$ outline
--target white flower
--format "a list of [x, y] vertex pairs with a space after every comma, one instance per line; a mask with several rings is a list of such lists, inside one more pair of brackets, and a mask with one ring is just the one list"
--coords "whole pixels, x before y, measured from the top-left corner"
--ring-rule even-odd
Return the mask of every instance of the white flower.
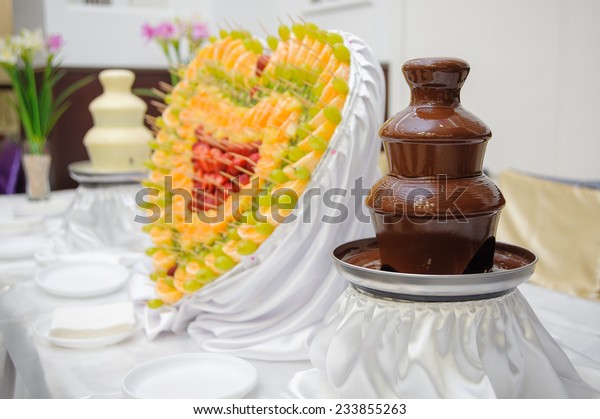
[[34, 55], [43, 50], [45, 45], [45, 40], [41, 29], [37, 29], [33, 31], [23, 29], [19, 35], [13, 38], [13, 43], [17, 52], [20, 53], [27, 51], [33, 55]]
[[0, 64], [15, 65], [17, 62], [18, 58], [11, 43], [4, 39], [0, 39]]

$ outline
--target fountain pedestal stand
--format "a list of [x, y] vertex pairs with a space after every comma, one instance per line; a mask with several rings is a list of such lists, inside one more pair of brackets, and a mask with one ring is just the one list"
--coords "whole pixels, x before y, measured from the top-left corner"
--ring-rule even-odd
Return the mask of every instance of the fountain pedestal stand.
[[314, 398], [535, 398], [599, 397], [597, 393], [582, 380], [563, 351], [540, 323], [530, 306], [516, 287], [531, 277], [536, 260], [534, 255], [522, 248], [498, 243], [495, 256], [495, 270], [487, 273], [460, 275], [419, 275], [395, 273], [364, 267], [367, 259], [373, 260], [377, 246], [375, 238], [346, 243], [334, 250], [334, 260], [339, 271], [351, 284], [329, 311], [311, 344], [311, 363], [316, 368], [296, 374], [288, 386], [288, 396]]
[[136, 221], [136, 215], [143, 215], [143, 211], [136, 205], [136, 195], [142, 188], [140, 182], [146, 175], [142, 172], [100, 172], [94, 169], [89, 162], [77, 162], [69, 165], [69, 175], [79, 183], [73, 202], [65, 215], [63, 224], [53, 239], [53, 245], [49, 252], [51, 256], [66, 253], [103, 250], [142, 251], [149, 245], [149, 238], [142, 230], [142, 224]]

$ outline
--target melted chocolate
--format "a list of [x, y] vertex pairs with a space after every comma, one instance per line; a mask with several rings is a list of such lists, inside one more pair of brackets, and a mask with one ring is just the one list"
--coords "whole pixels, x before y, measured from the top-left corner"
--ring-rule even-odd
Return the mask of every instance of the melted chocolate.
[[501, 209], [506, 202], [495, 184], [481, 172], [487, 141], [492, 137], [488, 126], [461, 106], [460, 90], [469, 72], [469, 66], [465, 61], [451, 58], [428, 58], [408, 61], [403, 67], [405, 77], [411, 88], [411, 100], [409, 106], [394, 116], [381, 127], [380, 132], [391, 171], [374, 185], [367, 200], [379, 244], [383, 267], [400, 272], [430, 274], [453, 274], [485, 272], [493, 266], [495, 235]]
[[[493, 254], [493, 266], [487, 271], [495, 271], [516, 269], [531, 264], [535, 260], [535, 256], [530, 252], [524, 249], [502, 243], [498, 243]], [[365, 239], [363, 246], [355, 248], [348, 249], [338, 256], [341, 260], [352, 265], [369, 269], [382, 270], [381, 257], [377, 241]], [[520, 253], [515, 253], [517, 249]]]

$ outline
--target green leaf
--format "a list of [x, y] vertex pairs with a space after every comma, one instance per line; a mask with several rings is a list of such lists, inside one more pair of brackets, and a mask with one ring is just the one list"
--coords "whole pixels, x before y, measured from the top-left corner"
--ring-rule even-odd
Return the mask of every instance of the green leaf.
[[138, 96], [143, 97], [148, 97], [154, 99], [161, 100], [161, 102], [163, 98], [152, 90], [153, 89], [147, 88], [134, 88], [136, 89], [132, 89], [132, 92]]
[[93, 75], [89, 75], [73, 83], [62, 91], [61, 94], [59, 94], [54, 102], [56, 106], [60, 106], [64, 102], [76, 91], [93, 81], [93, 80], [97, 78]]
[[27, 96], [24, 90], [24, 85], [22, 82], [23, 78], [19, 70], [14, 67], [7, 69], [7, 70], [11, 79], [14, 91], [17, 99], [16, 104], [16, 109], [28, 140], [35, 135], [31, 121], [28, 106]]
[[54, 109], [48, 123], [47, 127], [47, 132], [50, 133], [56, 123], [68, 108], [70, 104], [68, 103], [63, 103], [62, 105], [57, 108]]
[[26, 61], [24, 71], [26, 76], [27, 90], [27, 95], [29, 100], [31, 112], [31, 122], [33, 126], [34, 134], [36, 136], [42, 136], [41, 127], [39, 109], [37, 86], [36, 85], [34, 70], [30, 61]]

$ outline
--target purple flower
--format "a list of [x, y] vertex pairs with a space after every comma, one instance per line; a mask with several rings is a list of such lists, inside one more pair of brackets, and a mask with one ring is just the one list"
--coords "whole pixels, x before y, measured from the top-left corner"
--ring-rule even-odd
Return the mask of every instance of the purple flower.
[[48, 52], [50, 52], [50, 54], [55, 54], [61, 49], [63, 44], [63, 40], [61, 35], [50, 35], [46, 40], [46, 48], [48, 48]]
[[191, 30], [191, 39], [195, 41], [198, 40], [207, 38], [209, 34], [208, 31], [206, 24], [198, 22], [194, 22], [196, 23], [192, 23]]
[[51, 35], [47, 37], [46, 42], [46, 46], [48, 50], [51, 54], [55, 54], [56, 53], [60, 50], [63, 45], [63, 39], [61, 35]]
[[176, 29], [174, 25], [172, 23], [168, 22], [162, 22], [154, 28], [154, 34], [156, 38], [167, 40], [173, 38], [175, 35]]
[[146, 40], [148, 42], [152, 41], [155, 37], [156, 35], [156, 31], [154, 27], [147, 23], [145, 23], [142, 27], [142, 34], [143, 36]]

